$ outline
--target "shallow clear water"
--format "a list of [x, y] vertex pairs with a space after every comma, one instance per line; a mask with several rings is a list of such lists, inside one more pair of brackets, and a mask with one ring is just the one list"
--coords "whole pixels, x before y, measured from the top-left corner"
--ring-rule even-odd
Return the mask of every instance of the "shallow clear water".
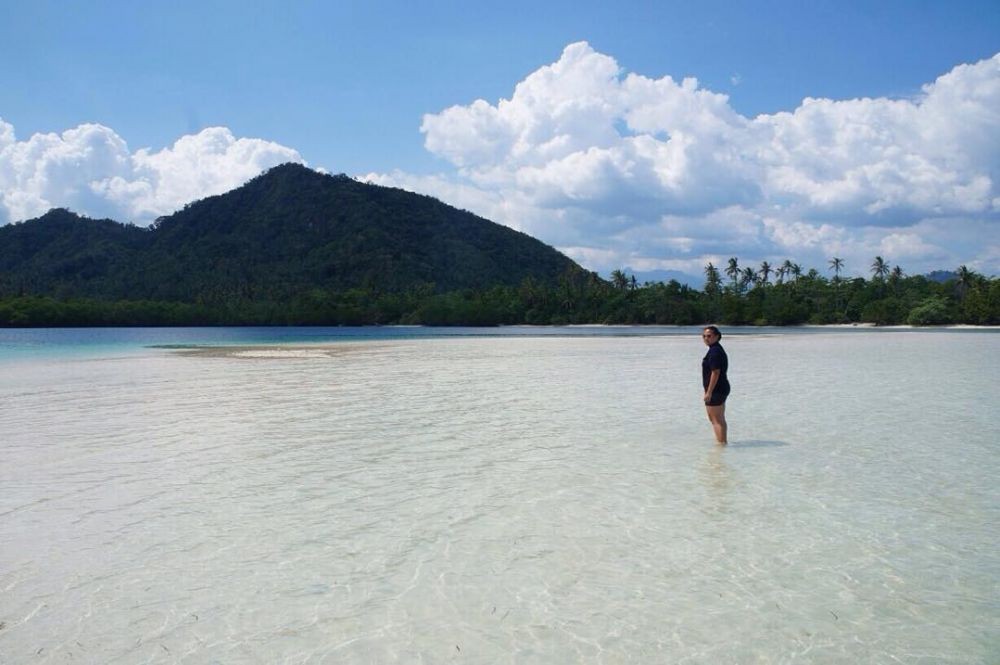
[[[537, 326], [467, 327], [431, 327], [415, 326], [355, 327], [344, 326], [330, 327], [171, 327], [95, 328], [0, 328], [0, 363], [28, 360], [96, 356], [104, 357], [143, 354], [149, 347], [174, 347], [249, 344], [293, 344], [461, 337], [506, 337], [519, 336], [542, 337], [585, 337], [691, 335], [698, 332], [698, 327], [658, 326], [581, 326], [559, 327]], [[801, 333], [816, 329], [800, 328]]]
[[716, 449], [700, 401], [701, 342], [694, 336], [379, 339], [343, 344], [182, 352], [131, 345], [127, 353], [24, 357], [0, 367], [0, 662], [523, 663], [995, 663], [1000, 653], [1000, 508], [996, 371], [1000, 334], [855, 332], [726, 336], [734, 392], [728, 408], [732, 446]]

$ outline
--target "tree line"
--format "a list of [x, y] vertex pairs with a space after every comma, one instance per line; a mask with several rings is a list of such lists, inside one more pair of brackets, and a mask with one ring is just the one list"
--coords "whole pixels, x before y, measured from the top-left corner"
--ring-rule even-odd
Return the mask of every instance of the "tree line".
[[805, 271], [797, 263], [742, 265], [735, 256], [721, 269], [711, 263], [704, 267], [705, 283], [701, 291], [676, 281], [638, 283], [635, 277], [617, 269], [607, 281], [590, 272], [569, 269], [554, 283], [527, 277], [517, 286], [499, 285], [484, 289], [462, 289], [441, 293], [433, 283], [421, 283], [402, 290], [382, 290], [374, 286], [339, 290], [313, 288], [284, 299], [259, 298], [238, 289], [221, 291], [192, 302], [152, 300], [119, 300], [22, 294], [0, 298], [0, 327], [107, 326], [296, 325], [388, 325], [397, 324], [491, 326], [499, 325], [636, 324], [691, 325], [713, 322], [729, 325], [871, 324], [886, 325], [1000, 324], [1000, 280], [960, 266], [952, 277], [942, 282], [920, 275], [911, 276], [877, 256], [869, 268], [871, 277], [842, 277], [846, 264], [840, 257], [831, 258], [824, 274], [814, 268]]

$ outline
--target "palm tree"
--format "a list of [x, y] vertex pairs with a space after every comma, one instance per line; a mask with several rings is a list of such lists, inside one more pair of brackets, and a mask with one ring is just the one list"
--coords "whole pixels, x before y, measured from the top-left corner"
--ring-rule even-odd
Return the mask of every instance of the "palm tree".
[[791, 262], [787, 259], [775, 270], [776, 278], [776, 284], [781, 285], [785, 277], [790, 274], [790, 270]]
[[785, 276], [787, 277], [793, 273], [793, 268], [794, 264], [787, 258], [782, 264], [781, 268], [782, 268]]
[[725, 270], [726, 274], [733, 280], [733, 287], [734, 291], [737, 290], [737, 281], [740, 275], [740, 269], [738, 265], [738, 259], [735, 257], [731, 257], [728, 261], [727, 267]]
[[889, 282], [892, 287], [894, 295], [898, 290], [898, 285], [900, 281], [904, 276], [904, 272], [900, 266], [896, 265], [892, 270], [889, 276]]
[[743, 269], [741, 279], [741, 287], [746, 288], [757, 283], [758, 280], [757, 275], [753, 268], [749, 266]]
[[839, 311], [841, 305], [842, 299], [839, 274], [843, 267], [844, 263], [842, 259], [834, 256], [829, 262], [829, 266], [835, 273], [833, 281], [836, 296], [835, 301], [835, 308]]
[[829, 262], [830, 268], [835, 272], [835, 276], [834, 281], [839, 283], [839, 276], [844, 264], [843, 260], [837, 257], [833, 257]]
[[800, 279], [802, 272], [802, 266], [796, 263], [792, 263], [790, 270], [794, 277], [796, 282]]
[[884, 280], [885, 278], [890, 272], [887, 262], [880, 256], [876, 256], [871, 266], [871, 270], [874, 279]]
[[762, 262], [759, 273], [760, 273], [762, 285], [767, 286], [769, 283], [769, 277], [772, 271], [771, 265], [766, 260]]
[[616, 269], [611, 274], [611, 279], [615, 288], [623, 291], [627, 289], [629, 281], [628, 278], [622, 270]]
[[963, 264], [957, 269], [957, 283], [959, 299], [964, 301], [967, 291], [975, 286], [980, 281], [980, 276], [975, 272], [969, 269]]
[[880, 297], [884, 297], [884, 291], [885, 277], [889, 274], [890, 270], [886, 261], [880, 256], [876, 256], [870, 268], [873, 276], [873, 281], [877, 282], [879, 286], [877, 290]]
[[708, 295], [717, 295], [720, 290], [721, 278], [718, 270], [710, 261], [705, 268], [706, 283], [705, 284], [705, 293]]

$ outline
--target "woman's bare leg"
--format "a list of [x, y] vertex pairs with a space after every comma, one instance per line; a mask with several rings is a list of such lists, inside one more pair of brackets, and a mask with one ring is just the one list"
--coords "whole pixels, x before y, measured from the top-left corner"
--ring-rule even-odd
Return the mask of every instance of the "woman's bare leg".
[[706, 410], [708, 418], [712, 425], [716, 440], [719, 445], [727, 445], [727, 438], [728, 428], [725, 416], [725, 404], [717, 406], [710, 406], [706, 405]]

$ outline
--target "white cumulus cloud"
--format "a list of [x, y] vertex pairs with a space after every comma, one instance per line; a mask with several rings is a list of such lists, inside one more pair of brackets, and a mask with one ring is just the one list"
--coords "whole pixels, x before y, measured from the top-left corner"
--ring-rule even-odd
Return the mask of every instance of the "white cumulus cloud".
[[79, 213], [147, 224], [160, 215], [168, 214], [197, 199], [225, 192], [240, 185], [268, 168], [286, 162], [304, 162], [297, 151], [273, 142], [251, 138], [237, 138], [225, 127], [213, 127], [181, 138], [172, 145], [156, 152], [146, 149], [131, 152], [123, 138], [107, 127], [96, 124], [84, 124], [60, 133], [38, 133], [23, 141], [16, 140], [13, 126], [0, 119], [0, 224], [39, 216], [52, 207], [67, 207]]
[[[735, 112], [726, 95], [703, 88], [695, 78], [650, 77], [624, 72], [615, 60], [582, 42], [568, 45], [556, 62], [540, 68], [515, 85], [511, 97], [492, 103], [481, 99], [424, 116], [425, 148], [453, 164], [455, 170], [427, 178], [398, 173], [368, 175], [373, 180], [435, 195], [555, 244], [601, 271], [624, 265], [673, 265], [741, 253], [751, 260], [790, 258], [822, 269], [830, 255], [844, 255], [859, 273], [878, 252], [916, 261], [916, 268], [951, 267], [947, 262], [968, 262], [995, 273], [1000, 207], [1000, 56], [953, 68], [909, 99], [806, 99], [794, 110], [749, 118]], [[965, 241], [966, 234], [943, 232], [974, 224], [987, 232], [978, 244]]]
[[[420, 176], [399, 171], [361, 176], [369, 181], [425, 193], [530, 234], [556, 246], [595, 271], [627, 266], [702, 272], [697, 266], [738, 255], [742, 263], [790, 259], [822, 270], [832, 255], [846, 259], [848, 272], [863, 273], [876, 253], [912, 273], [964, 263], [990, 274], [1000, 271], [1000, 55], [952, 68], [908, 98], [805, 99], [794, 109], [750, 118], [737, 113], [726, 94], [704, 88], [694, 77], [649, 76], [623, 70], [614, 58], [582, 42], [568, 45], [558, 59], [514, 83], [509, 99], [461, 103], [424, 116], [421, 127], [427, 150], [451, 164], [444, 172]], [[59, 205], [90, 215], [147, 223], [199, 198], [227, 191], [280, 162], [304, 162], [296, 150], [264, 139], [238, 138], [221, 126], [183, 137], [162, 150], [133, 150], [110, 128], [94, 124], [17, 140], [14, 127], [0, 119], [0, 223], [30, 218]]]

